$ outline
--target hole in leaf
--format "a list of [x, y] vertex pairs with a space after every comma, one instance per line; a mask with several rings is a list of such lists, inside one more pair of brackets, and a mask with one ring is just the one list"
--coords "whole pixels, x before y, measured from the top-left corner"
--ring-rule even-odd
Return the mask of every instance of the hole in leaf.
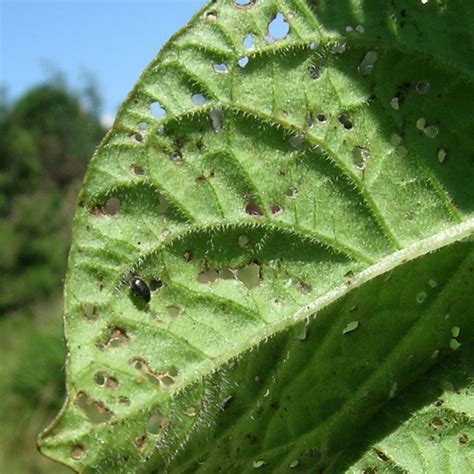
[[117, 197], [112, 197], [107, 200], [107, 201], [104, 207], [104, 214], [108, 216], [114, 216], [118, 215], [120, 207], [120, 201]]
[[156, 291], [163, 287], [163, 283], [161, 279], [157, 278], [153, 278], [150, 282], [150, 284], [149, 286], [151, 291]]
[[138, 129], [141, 131], [146, 131], [148, 128], [148, 123], [146, 122], [140, 122], [138, 125]]
[[309, 294], [312, 290], [312, 286], [309, 284], [305, 282], [300, 279], [296, 279], [295, 284], [296, 289], [300, 292], [304, 294]]
[[427, 293], [423, 291], [422, 291], [418, 293], [417, 292], [416, 299], [417, 303], [422, 303], [426, 300], [427, 296]]
[[253, 6], [255, 2], [255, 0], [234, 0], [234, 4], [238, 7], [249, 8]]
[[438, 151], [437, 156], [437, 160], [438, 158], [439, 163], [443, 163], [447, 158], [447, 156], [448, 154], [446, 149], [442, 148], [441, 147]]
[[277, 215], [282, 213], [283, 212], [283, 208], [279, 205], [273, 205], [271, 208], [271, 212], [273, 215]]
[[378, 58], [377, 52], [373, 51], [368, 51], [370, 52], [367, 52], [362, 61], [358, 67], [358, 72], [362, 75], [369, 75], [373, 70], [376, 62]]
[[199, 273], [197, 277], [197, 281], [200, 283], [205, 284], [212, 283], [216, 281], [218, 277], [218, 273], [214, 270], [207, 270], [209, 271], [204, 271]]
[[160, 103], [155, 101], [150, 104], [150, 110], [154, 118], [159, 119], [160, 119], [166, 116], [166, 111], [160, 104]]
[[140, 435], [135, 438], [133, 442], [136, 448], [140, 451], [142, 451], [144, 448], [146, 444], [146, 435]]
[[399, 135], [395, 133], [391, 135], [390, 139], [390, 143], [395, 147], [400, 145], [403, 141], [402, 137]]
[[359, 326], [359, 321], [351, 321], [353, 322], [349, 322], [344, 328], [342, 332], [343, 335], [347, 334], [356, 330]]
[[115, 390], [118, 388], [119, 384], [117, 377], [109, 376], [106, 382], [106, 388], [113, 390]]
[[145, 175], [145, 171], [143, 167], [139, 165], [132, 165], [132, 170], [135, 175], [139, 176], [143, 176]]
[[261, 208], [254, 202], [250, 202], [246, 205], [245, 210], [246, 214], [256, 217], [260, 217], [264, 216], [264, 214]]
[[343, 114], [342, 113], [339, 117], [339, 121], [346, 131], [347, 130], [351, 130], [353, 129], [353, 125], [352, 122], [347, 115]]
[[85, 392], [79, 392], [76, 397], [75, 403], [78, 407], [91, 422], [96, 424], [100, 423], [104, 423], [110, 420], [113, 414], [102, 402], [91, 399], [88, 396]]
[[135, 143], [139, 144], [143, 143], [144, 139], [142, 134], [138, 132], [133, 132], [129, 134], [130, 139]]
[[105, 345], [106, 348], [117, 348], [127, 343], [129, 339], [127, 333], [126, 335], [126, 331], [120, 328], [116, 327], [112, 331], [110, 336]]
[[192, 101], [194, 105], [199, 105], [197, 106], [204, 105], [207, 101], [207, 100], [204, 96], [204, 95], [197, 93], [199, 94], [193, 94], [192, 97]]
[[227, 65], [223, 63], [213, 64], [213, 69], [216, 73], [225, 74], [229, 72], [229, 69]]
[[423, 129], [425, 136], [432, 139], [436, 138], [439, 132], [439, 127], [435, 125], [430, 125], [426, 127]]
[[146, 431], [151, 434], [156, 435], [160, 434], [162, 427], [163, 429], [164, 418], [160, 413], [156, 413], [152, 415], [151, 415], [146, 425]]
[[167, 375], [165, 375], [161, 377], [161, 381], [165, 386], [169, 386], [173, 385], [175, 381], [174, 380], [173, 378]]
[[214, 109], [210, 110], [209, 115], [213, 128], [216, 133], [220, 133], [222, 131], [223, 127], [224, 117], [225, 117], [224, 112], [222, 109]]
[[210, 21], [216, 21], [218, 17], [218, 16], [216, 11], [210, 11], [205, 14], [205, 18]]
[[252, 34], [248, 34], [244, 39], [243, 44], [246, 49], [252, 49], [254, 46], [254, 37]]
[[435, 417], [430, 420], [430, 426], [435, 429], [439, 429], [443, 427], [444, 425], [444, 423], [442, 419], [438, 417]]
[[170, 366], [167, 371], [170, 376], [175, 377], [177, 376], [179, 372], [177, 367], [173, 365], [174, 366]]
[[308, 69], [310, 77], [314, 80], [320, 79], [323, 69], [322, 65], [321, 65], [311, 64]]
[[177, 151], [175, 151], [170, 154], [170, 158], [171, 162], [177, 165], [179, 165], [183, 163], [183, 158], [181, 152]]
[[295, 199], [298, 197], [299, 193], [298, 189], [295, 187], [289, 187], [285, 192], [285, 196], [289, 199]]
[[393, 97], [390, 102], [391, 107], [395, 110], [399, 110], [400, 108], [400, 98], [398, 97]]
[[241, 68], [245, 68], [247, 65], [249, 61], [249, 57], [248, 56], [244, 56], [238, 60], [238, 64]]
[[238, 278], [247, 288], [247, 289], [251, 290], [255, 288], [259, 285], [261, 277], [260, 274], [260, 265], [255, 263], [251, 263], [251, 264], [237, 270], [237, 274]]
[[250, 238], [245, 234], [241, 234], [238, 239], [238, 243], [241, 248], [249, 248], [250, 244]]
[[374, 448], [374, 451], [377, 457], [381, 462], [385, 462], [389, 461], [389, 457], [382, 451], [380, 449]]
[[93, 322], [97, 320], [98, 319], [98, 315], [96, 306], [92, 304], [86, 303], [85, 303], [81, 305], [81, 309], [82, 313], [88, 322]]
[[419, 118], [416, 123], [416, 126], [418, 130], [424, 130], [426, 125], [426, 119], [424, 118]]
[[325, 115], [326, 114], [320, 113], [317, 116], [317, 118], [318, 122], [323, 123], [327, 122], [327, 119]]
[[182, 310], [181, 308], [177, 306], [172, 305], [170, 306], [166, 306], [166, 308], [165, 308], [169, 316], [173, 318], [177, 317], [181, 314]]
[[423, 81], [418, 81], [415, 87], [417, 92], [420, 94], [424, 95], [428, 94], [430, 87], [430, 86], [429, 82], [422, 80]]
[[79, 460], [83, 458], [85, 455], [85, 449], [82, 445], [78, 444], [71, 447], [70, 454], [71, 458], [75, 460]]
[[353, 159], [354, 165], [355, 163], [356, 168], [363, 171], [366, 167], [368, 163], [370, 156], [369, 152], [366, 148], [358, 146], [356, 146], [355, 148], [354, 146], [352, 153]]
[[285, 19], [282, 13], [279, 12], [269, 24], [268, 27], [268, 31], [267, 42], [271, 43], [272, 42], [278, 40], [284, 39], [288, 35], [289, 31], [289, 24]]
[[118, 379], [112, 376], [109, 376], [107, 373], [103, 372], [97, 372], [94, 377], [94, 381], [99, 387], [106, 388], [113, 390], [117, 389], [119, 384]]
[[235, 271], [229, 268], [222, 268], [218, 270], [218, 278], [222, 280], [235, 280], [236, 278]]
[[294, 148], [298, 148], [302, 146], [305, 140], [305, 135], [303, 134], [299, 134], [290, 137], [289, 142], [290, 146]]
[[95, 374], [94, 379], [95, 383], [99, 386], [101, 387], [105, 387], [106, 382], [107, 378], [106, 374], [103, 372], [99, 372]]
[[143, 359], [139, 358], [133, 358], [135, 359], [131, 359], [129, 363], [132, 368], [141, 371], [146, 371], [148, 370], [148, 366], [146, 362]]

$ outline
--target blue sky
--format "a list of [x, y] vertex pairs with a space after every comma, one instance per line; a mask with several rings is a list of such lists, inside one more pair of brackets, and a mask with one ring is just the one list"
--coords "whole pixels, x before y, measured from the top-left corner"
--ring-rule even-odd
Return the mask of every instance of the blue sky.
[[172, 34], [185, 25], [195, 12], [204, 4], [204, 0], [0, 0], [0, 84], [6, 87], [9, 99], [14, 99], [33, 85], [45, 80], [55, 71], [63, 72], [69, 86], [77, 91], [84, 83], [84, 75], [89, 72], [96, 78], [103, 101], [103, 116], [109, 121], [146, 66]]

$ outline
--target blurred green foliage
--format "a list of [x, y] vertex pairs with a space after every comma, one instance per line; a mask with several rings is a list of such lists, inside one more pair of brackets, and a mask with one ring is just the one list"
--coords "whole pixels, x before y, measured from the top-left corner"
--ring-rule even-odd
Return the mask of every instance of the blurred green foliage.
[[0, 330], [3, 335], [3, 343], [0, 347], [0, 377], [2, 388], [0, 400], [0, 420], [3, 429], [0, 435], [0, 473], [58, 473], [67, 471], [36, 453], [35, 443], [37, 434], [53, 418], [63, 400], [63, 369], [65, 354], [62, 332], [62, 282], [66, 267], [73, 213], [77, 194], [88, 162], [105, 131], [99, 120], [100, 102], [97, 92], [91, 82], [80, 95], [71, 92], [60, 81], [34, 87], [13, 103], [8, 102], [4, 94], [0, 94]]

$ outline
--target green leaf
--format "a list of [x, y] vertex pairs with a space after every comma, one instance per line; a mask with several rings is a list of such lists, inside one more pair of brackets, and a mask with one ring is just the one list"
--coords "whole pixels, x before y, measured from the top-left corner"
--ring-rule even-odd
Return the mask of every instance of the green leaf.
[[433, 385], [448, 360], [458, 377], [472, 354], [474, 187], [472, 104], [474, 100], [473, 8], [468, 1], [449, 2], [377, 1], [327, 2], [259, 0], [249, 2], [211, 1], [164, 48], [147, 69], [124, 104], [113, 127], [90, 164], [78, 204], [65, 291], [65, 328], [69, 354], [67, 362], [67, 400], [59, 416], [40, 438], [41, 452], [82, 472], [288, 472], [317, 472], [385, 465], [390, 471], [424, 472], [402, 439], [414, 435], [423, 459], [433, 448], [433, 436], [443, 444], [444, 472], [460, 472], [457, 467], [470, 466], [465, 453], [472, 448], [472, 380], [462, 379], [467, 391], [446, 409], [446, 431], [426, 426]]

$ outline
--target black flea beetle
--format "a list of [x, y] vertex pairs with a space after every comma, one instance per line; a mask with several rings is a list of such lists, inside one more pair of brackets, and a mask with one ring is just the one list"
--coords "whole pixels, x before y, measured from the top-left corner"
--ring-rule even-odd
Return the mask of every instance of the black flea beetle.
[[147, 284], [144, 280], [137, 276], [133, 276], [130, 281], [130, 287], [132, 291], [136, 296], [142, 298], [146, 303], [150, 302], [151, 296], [150, 290]]

